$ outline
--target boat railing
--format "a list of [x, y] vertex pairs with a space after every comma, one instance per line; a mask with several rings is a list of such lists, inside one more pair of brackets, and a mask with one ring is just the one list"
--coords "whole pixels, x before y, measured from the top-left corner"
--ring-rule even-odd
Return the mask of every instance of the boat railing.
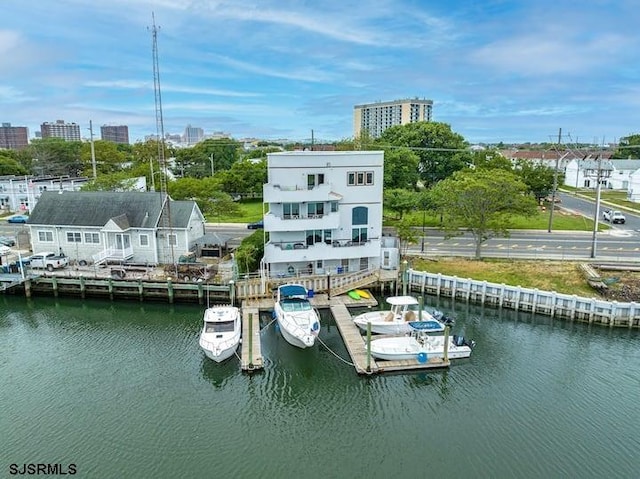
[[209, 349], [218, 349], [222, 350], [232, 346], [236, 342], [234, 338], [230, 338], [220, 342], [214, 343], [205, 339], [201, 339], [201, 345]]

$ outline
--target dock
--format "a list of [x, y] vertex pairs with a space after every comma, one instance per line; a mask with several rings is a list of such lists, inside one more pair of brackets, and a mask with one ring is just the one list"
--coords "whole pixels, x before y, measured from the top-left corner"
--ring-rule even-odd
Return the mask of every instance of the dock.
[[450, 360], [444, 360], [443, 358], [433, 357], [429, 358], [426, 362], [422, 363], [416, 359], [406, 360], [384, 361], [376, 361], [373, 357], [368, 357], [367, 353], [366, 336], [362, 335], [358, 327], [353, 323], [351, 315], [343, 301], [343, 297], [332, 298], [330, 302], [330, 310], [335, 320], [353, 364], [357, 373], [363, 375], [367, 375], [388, 372], [397, 372], [411, 370], [420, 370], [445, 368], [450, 366]]
[[242, 334], [241, 357], [241, 368], [243, 371], [252, 372], [263, 368], [263, 359], [261, 350], [259, 309], [255, 306], [248, 306], [243, 305], [242, 310]]

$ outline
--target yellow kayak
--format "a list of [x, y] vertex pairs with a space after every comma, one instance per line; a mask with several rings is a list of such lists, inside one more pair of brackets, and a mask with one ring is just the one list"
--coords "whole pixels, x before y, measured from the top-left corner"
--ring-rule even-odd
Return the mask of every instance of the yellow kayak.
[[355, 289], [357, 290], [353, 290], [358, 294], [359, 297], [366, 299], [370, 299], [371, 297], [371, 295], [367, 291], [360, 289]]

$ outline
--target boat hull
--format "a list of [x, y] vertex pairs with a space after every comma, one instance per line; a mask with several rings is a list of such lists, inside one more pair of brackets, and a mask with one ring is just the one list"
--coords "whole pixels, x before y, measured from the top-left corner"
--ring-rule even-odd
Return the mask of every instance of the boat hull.
[[[380, 360], [416, 360], [425, 359], [433, 356], [438, 357], [444, 357], [444, 336], [424, 336], [420, 338], [413, 336], [406, 336], [402, 337], [396, 337], [375, 339], [371, 341], [371, 356]], [[448, 359], [458, 359], [470, 357], [472, 349], [465, 345], [459, 346], [455, 344], [452, 337], [449, 337], [448, 344]]]
[[207, 357], [218, 363], [226, 360], [234, 355], [240, 343], [241, 337], [241, 323], [240, 312], [238, 308], [227, 306], [206, 308], [204, 315], [204, 323], [203, 328], [200, 334], [199, 345]]
[[412, 323], [421, 323], [425, 324], [424, 331], [436, 333], [444, 331], [445, 325], [432, 318], [427, 318], [428, 313], [425, 312], [425, 318], [421, 321], [406, 321], [400, 316], [394, 315], [392, 319], [388, 321], [389, 313], [394, 314], [390, 311], [378, 311], [372, 312], [364, 313], [355, 317], [353, 321], [362, 331], [367, 331], [369, 322], [371, 325], [371, 331], [375, 334], [408, 334], [414, 329], [409, 325]]
[[206, 356], [214, 361], [219, 363], [224, 361], [228, 359], [234, 355], [238, 347], [239, 341], [235, 346], [224, 349], [211, 349], [206, 347], [201, 344], [201, 348], [202, 348]]
[[314, 346], [316, 338], [320, 331], [320, 319], [318, 313], [311, 305], [308, 299], [308, 291], [301, 285], [290, 284], [280, 286], [277, 292], [277, 296], [274, 308], [274, 315], [277, 321], [278, 328], [286, 341], [293, 346], [303, 349], [309, 348]]
[[287, 325], [286, 325], [278, 319], [278, 325], [281, 333], [283, 337], [287, 342], [293, 346], [303, 349], [313, 347], [315, 343], [316, 336], [313, 334], [304, 335], [304, 336], [297, 335], [289, 331]]

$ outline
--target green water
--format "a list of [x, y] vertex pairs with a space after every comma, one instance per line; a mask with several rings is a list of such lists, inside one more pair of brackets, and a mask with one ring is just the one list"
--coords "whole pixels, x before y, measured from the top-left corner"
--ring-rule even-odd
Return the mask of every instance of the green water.
[[[114, 478], [128, 477], [353, 478], [429, 477], [515, 478], [635, 478], [640, 472], [640, 335], [635, 331], [595, 328], [531, 315], [443, 302], [437, 305], [457, 318], [455, 330], [478, 341], [471, 359], [459, 362], [447, 371], [362, 377], [323, 347], [302, 351], [289, 346], [271, 324], [262, 334], [265, 371], [250, 376], [242, 373], [235, 357], [221, 365], [208, 360], [197, 346], [202, 310], [199, 306], [107, 302], [1, 297], [0, 306], [0, 477], [8, 476], [10, 464], [37, 463], [76, 464], [77, 477]], [[340, 336], [327, 311], [323, 313], [322, 340], [343, 359], [348, 357]]]

